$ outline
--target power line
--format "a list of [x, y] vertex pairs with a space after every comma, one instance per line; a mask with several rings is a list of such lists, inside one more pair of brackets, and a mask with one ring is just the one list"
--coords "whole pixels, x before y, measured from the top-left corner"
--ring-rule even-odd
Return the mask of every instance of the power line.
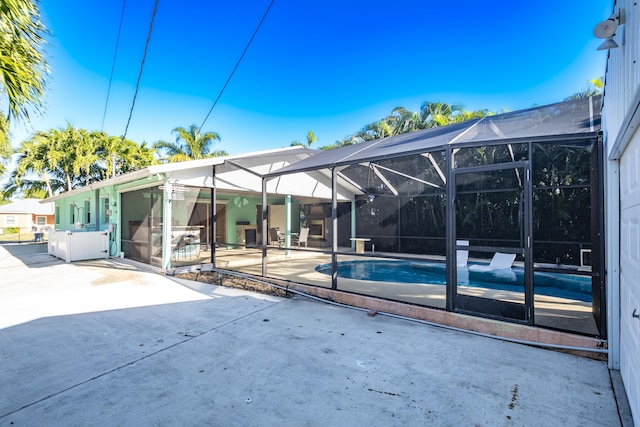
[[120, 37], [122, 28], [123, 19], [125, 11], [126, 4], [126, 0], [123, 0], [123, 4], [117, 36], [116, 44], [115, 49], [109, 81], [108, 89], [105, 104], [102, 121], [101, 128], [101, 132], [103, 131], [104, 125], [110, 94], [113, 78], [116, 60], [119, 44]]
[[123, 140], [125, 139], [132, 116], [138, 92], [143, 69], [146, 57], [151, 36], [153, 28], [153, 25], [156, 13], [159, 0], [155, 0], [154, 8], [152, 14], [149, 30], [145, 45], [143, 56], [141, 62], [140, 69], [137, 80], [133, 99], [129, 115], [123, 136]]
[[199, 127], [198, 132], [200, 132], [202, 128], [208, 119], [218, 102], [230, 81], [241, 62], [248, 49], [268, 14], [275, 1], [276, 0], [272, 0], [263, 15], [253, 34], [247, 44], [245, 48], [232, 71], [228, 77], [225, 83], [214, 102], [211, 108], [207, 114], [203, 122]]

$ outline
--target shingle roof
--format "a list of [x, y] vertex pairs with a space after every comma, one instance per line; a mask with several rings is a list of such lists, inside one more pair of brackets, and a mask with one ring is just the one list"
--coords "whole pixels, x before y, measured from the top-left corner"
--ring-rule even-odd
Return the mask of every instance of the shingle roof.
[[41, 199], [21, 199], [5, 205], [0, 206], [0, 213], [14, 213], [46, 215], [54, 215], [54, 210], [53, 203], [40, 203]]

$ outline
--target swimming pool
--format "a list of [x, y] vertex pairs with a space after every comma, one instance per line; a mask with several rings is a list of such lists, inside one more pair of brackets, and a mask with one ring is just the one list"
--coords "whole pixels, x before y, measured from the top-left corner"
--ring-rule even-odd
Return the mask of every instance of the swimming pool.
[[[338, 262], [337, 270], [339, 278], [391, 282], [446, 285], [446, 267], [444, 263], [408, 261], [380, 260], [358, 260]], [[534, 272], [534, 286], [536, 294], [572, 299], [585, 302], [591, 302], [591, 278], [587, 276], [580, 276], [560, 273], [540, 272]], [[465, 267], [458, 270], [459, 282], [466, 286], [493, 289], [522, 292], [524, 281], [524, 272], [522, 267], [513, 267], [507, 270], [479, 271], [472, 271]], [[319, 273], [331, 275], [331, 263], [319, 265], [315, 268]], [[478, 263], [468, 263], [473, 265]]]

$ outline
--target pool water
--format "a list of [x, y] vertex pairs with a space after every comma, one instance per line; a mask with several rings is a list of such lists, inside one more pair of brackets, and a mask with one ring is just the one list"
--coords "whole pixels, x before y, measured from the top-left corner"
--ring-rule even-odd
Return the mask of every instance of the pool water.
[[[444, 263], [407, 261], [377, 260], [358, 260], [352, 261], [337, 262], [337, 269], [338, 277], [362, 280], [407, 283], [446, 285], [446, 267]], [[539, 272], [534, 272], [534, 288], [536, 294], [565, 298], [586, 302], [591, 302], [591, 277], [559, 273]], [[464, 267], [458, 269], [458, 282], [465, 286], [519, 292], [523, 292], [524, 284], [524, 272], [522, 267], [514, 267], [504, 270], [480, 271], [473, 271], [473, 268]], [[316, 266], [316, 271], [325, 274], [331, 275], [331, 263]], [[469, 267], [473, 265], [478, 263], [469, 263]]]

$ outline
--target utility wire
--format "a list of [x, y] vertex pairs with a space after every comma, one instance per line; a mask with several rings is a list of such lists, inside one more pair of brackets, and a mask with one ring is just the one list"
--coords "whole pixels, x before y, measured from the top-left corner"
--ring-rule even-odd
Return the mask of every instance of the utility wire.
[[247, 44], [245, 48], [227, 79], [225, 83], [214, 102], [212, 106], [198, 130], [198, 132], [201, 132], [202, 128], [208, 119], [218, 102], [230, 81], [234, 74], [244, 57], [247, 51], [259, 30], [261, 26], [268, 14], [275, 1], [276, 0], [272, 0], [263, 15], [253, 34]]
[[128, 129], [132, 116], [138, 92], [143, 69], [146, 57], [151, 36], [153, 28], [153, 25], [156, 13], [159, 0], [155, 0], [154, 8], [152, 14], [148, 35], [147, 37], [143, 55], [141, 62], [140, 69], [137, 80], [133, 99], [129, 115], [125, 129], [122, 139], [125, 140]]
[[123, 5], [121, 13], [120, 21], [118, 29], [116, 44], [115, 49], [109, 81], [107, 94], [105, 104], [102, 121], [101, 128], [101, 132], [103, 131], [104, 125], [110, 94], [113, 78], [116, 60], [119, 44], [120, 37], [122, 28], [123, 19], [125, 11], [126, 4], [126, 0], [123, 0]]

